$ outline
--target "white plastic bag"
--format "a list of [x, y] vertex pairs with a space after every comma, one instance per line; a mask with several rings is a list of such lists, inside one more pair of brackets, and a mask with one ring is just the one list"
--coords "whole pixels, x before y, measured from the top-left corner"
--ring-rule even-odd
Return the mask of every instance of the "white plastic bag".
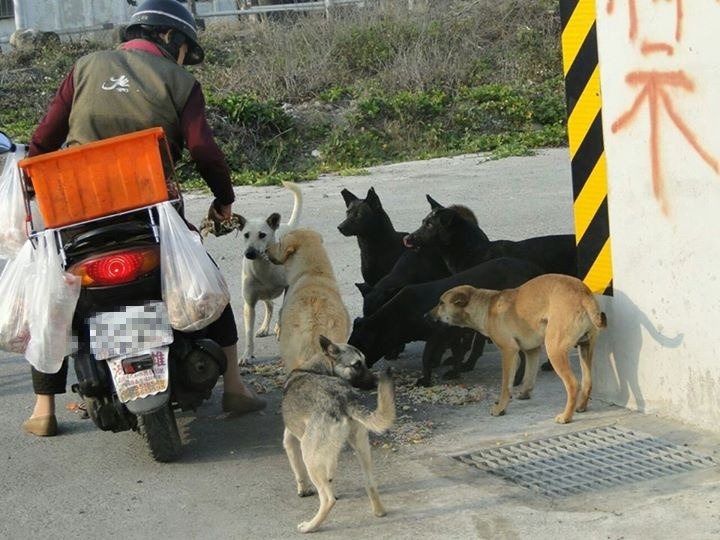
[[0, 276], [0, 350], [21, 354], [25, 353], [30, 337], [28, 321], [29, 300], [28, 293], [33, 287], [34, 273], [34, 248], [29, 240], [26, 240], [15, 258], [7, 262]]
[[4, 167], [0, 179], [0, 258], [11, 259], [16, 255], [27, 239], [26, 222], [26, 213], [22, 191], [21, 177], [17, 162], [24, 158], [25, 152], [24, 147], [19, 147], [14, 153], [7, 154]]
[[53, 230], [48, 229], [38, 236], [35, 257], [35, 277], [32, 288], [28, 314], [30, 337], [25, 356], [33, 367], [42, 373], [56, 373], [62, 365], [64, 357], [77, 349], [72, 333], [72, 320], [79, 296], [81, 287], [81, 278], [63, 271]]
[[231, 299], [227, 284], [220, 271], [203, 247], [198, 234], [190, 230], [169, 201], [158, 206], [160, 235], [162, 299], [166, 302], [171, 326], [176, 330], [188, 332], [200, 330], [218, 319]]

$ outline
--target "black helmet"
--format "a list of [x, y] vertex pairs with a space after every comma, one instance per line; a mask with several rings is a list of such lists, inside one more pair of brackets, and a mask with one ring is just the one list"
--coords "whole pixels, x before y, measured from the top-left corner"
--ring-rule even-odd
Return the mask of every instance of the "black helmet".
[[197, 41], [197, 27], [194, 17], [178, 0], [147, 0], [142, 3], [131, 17], [126, 32], [135, 27], [150, 27], [174, 29], [185, 36], [188, 46], [188, 51], [184, 63], [190, 65], [201, 63], [204, 58], [204, 52]]

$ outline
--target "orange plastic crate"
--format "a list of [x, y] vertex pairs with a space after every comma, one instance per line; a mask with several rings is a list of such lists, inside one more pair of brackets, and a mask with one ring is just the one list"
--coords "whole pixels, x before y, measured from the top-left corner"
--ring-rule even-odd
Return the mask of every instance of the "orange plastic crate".
[[168, 200], [168, 188], [161, 155], [161, 148], [168, 154], [167, 143], [163, 129], [158, 127], [106, 139], [21, 160], [18, 165], [25, 177], [31, 181], [39, 209], [46, 228], [56, 228]]

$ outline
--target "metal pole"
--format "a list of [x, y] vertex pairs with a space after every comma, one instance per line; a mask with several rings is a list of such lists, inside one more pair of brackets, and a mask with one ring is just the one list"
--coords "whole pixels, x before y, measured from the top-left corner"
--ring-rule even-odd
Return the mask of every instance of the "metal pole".
[[28, 16], [25, 7], [25, 3], [21, 0], [13, 0], [13, 4], [15, 25], [15, 30], [22, 30], [28, 28]]
[[325, 8], [326, 18], [327, 20], [331, 20], [332, 16], [331, 13], [331, 9], [334, 3], [333, 0], [324, 0], [325, 4]]

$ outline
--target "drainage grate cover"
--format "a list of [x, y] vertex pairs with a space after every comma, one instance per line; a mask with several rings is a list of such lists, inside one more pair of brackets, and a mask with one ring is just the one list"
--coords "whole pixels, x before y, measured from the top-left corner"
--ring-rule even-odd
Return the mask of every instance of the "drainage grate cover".
[[549, 496], [562, 496], [588, 492], [715, 466], [717, 462], [712, 457], [700, 455], [680, 446], [669, 443], [645, 434], [608, 426], [565, 435], [482, 450], [452, 457], [458, 461], [499, 476], [525, 487]]

